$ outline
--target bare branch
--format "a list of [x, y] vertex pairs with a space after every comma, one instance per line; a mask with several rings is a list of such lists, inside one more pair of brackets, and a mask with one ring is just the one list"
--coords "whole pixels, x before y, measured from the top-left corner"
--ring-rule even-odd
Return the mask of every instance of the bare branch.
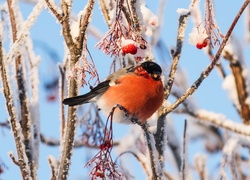
[[150, 177], [150, 169], [149, 171], [148, 167], [146, 163], [148, 162], [145, 162], [143, 158], [142, 158], [134, 152], [130, 150], [131, 151], [125, 151], [120, 154], [119, 155], [117, 159], [116, 158], [115, 163], [118, 159], [120, 157], [125, 154], [132, 154], [138, 161], [139, 162], [140, 162], [147, 175], [147, 177]]
[[[138, 2], [136, 1], [138, 0], [130, 0], [130, 5], [129, 3], [131, 11], [129, 12], [131, 12], [131, 16], [133, 21], [133, 27], [134, 27], [136, 31], [140, 32], [141, 30], [141, 29], [138, 18], [136, 10], [136, 6]], [[121, 0], [119, 1], [123, 1], [125, 0]]]
[[110, 19], [109, 10], [108, 10], [106, 2], [103, 0], [99, 0], [100, 7], [102, 11], [104, 19], [105, 19], [106, 23], [109, 27], [111, 26], [110, 21]]
[[218, 114], [211, 112], [203, 110], [197, 110], [194, 112], [188, 113], [191, 114], [193, 113], [193, 116], [202, 121], [211, 123], [215, 126], [226, 129], [233, 132], [247, 136], [250, 136], [250, 127], [246, 125], [239, 123], [237, 123], [232, 120], [226, 119], [225, 115], [221, 114]]
[[181, 170], [181, 174], [182, 180], [185, 180], [188, 174], [187, 173], [187, 155], [186, 148], [187, 150], [186, 143], [187, 139], [186, 135], [187, 127], [187, 120], [184, 121], [184, 125], [183, 140], [182, 155], [182, 161]]
[[[166, 144], [167, 139], [166, 134], [166, 116], [160, 116], [157, 120], [157, 130], [155, 134], [153, 134], [155, 141], [155, 146], [158, 153], [158, 160], [162, 169], [163, 169], [164, 165], [164, 152]], [[156, 161], [156, 157], [154, 157], [155, 159]]]
[[53, 180], [56, 180], [56, 174], [57, 166], [56, 159], [54, 157], [50, 156], [49, 155], [48, 160], [49, 164], [51, 168], [51, 178], [49, 179]]
[[10, 62], [13, 57], [18, 53], [16, 52], [20, 49], [17, 47], [19, 47], [24, 43], [27, 36], [27, 34], [32, 26], [35, 22], [37, 18], [40, 14], [44, 7], [44, 0], [39, 0], [37, 4], [35, 6], [32, 11], [29, 15], [26, 21], [23, 23], [22, 28], [19, 32], [17, 38], [16, 36], [16, 41], [12, 44], [8, 53], [6, 57], [6, 62]]
[[172, 87], [174, 82], [175, 76], [177, 70], [180, 57], [183, 43], [184, 39], [184, 35], [186, 27], [187, 20], [190, 14], [189, 10], [186, 14], [182, 15], [180, 15], [179, 20], [178, 32], [177, 37], [176, 48], [173, 54], [173, 60], [171, 65], [171, 69], [170, 70], [167, 84], [165, 90], [165, 98], [168, 99]]
[[206, 156], [201, 154], [199, 154], [195, 156], [195, 168], [201, 180], [206, 180], [208, 179], [207, 175], [206, 162]]
[[[63, 102], [62, 101], [64, 98], [65, 79], [65, 71], [66, 69], [64, 65], [60, 64], [58, 66], [60, 71], [61, 77], [59, 82], [60, 84], [60, 90], [59, 88], [60, 96], [60, 101], [58, 102]], [[60, 117], [61, 123], [60, 122], [61, 128], [61, 138], [59, 139], [62, 139], [64, 135], [65, 127], [65, 112], [64, 105], [61, 103], [60, 104], [60, 115], [61, 113]]]
[[[245, 78], [244, 76], [243, 78], [243, 70], [244, 70], [243, 66], [243, 61], [241, 56], [235, 52], [233, 55], [232, 52], [225, 50], [223, 54], [224, 58], [230, 61], [230, 68], [231, 68], [235, 83], [238, 100], [237, 105], [239, 102], [239, 106], [235, 105], [243, 120], [243, 123], [249, 125], [250, 123], [250, 111], [249, 106], [246, 102], [247, 99], [249, 95], [247, 89], [247, 82]], [[233, 43], [237, 45], [237, 43], [235, 42], [231, 42]], [[231, 41], [232, 39], [234, 39], [232, 36]]]
[[15, 143], [18, 155], [18, 164], [20, 168], [22, 175], [23, 179], [28, 180], [30, 177], [30, 172], [28, 164], [27, 157], [25, 152], [25, 148], [23, 145], [23, 137], [21, 132], [20, 125], [18, 121], [17, 114], [14, 107], [13, 94], [11, 91], [10, 87], [10, 83], [8, 75], [4, 61], [2, 45], [2, 42], [0, 38], [0, 71], [3, 84], [4, 96], [5, 96], [7, 109], [10, 117], [10, 123], [13, 135], [15, 138]]
[[158, 158], [156, 156], [155, 149], [155, 145], [156, 143], [152, 135], [148, 130], [146, 126], [148, 126], [145, 124], [140, 125], [142, 128], [144, 132], [146, 138], [147, 146], [149, 151], [150, 161], [152, 171], [152, 175], [151, 179], [153, 180], [154, 179], [161, 179], [163, 176], [163, 171], [162, 167], [157, 164], [158, 160], [157, 162]]
[[91, 15], [93, 11], [94, 3], [96, 1], [92, 0], [89, 0], [85, 10], [85, 14], [84, 15], [82, 14], [80, 18], [80, 22], [79, 33], [77, 39], [78, 39], [77, 48], [79, 49], [83, 49], [83, 45], [84, 41], [85, 40], [87, 39], [83, 37], [86, 36], [86, 31], [88, 24], [89, 24]]
[[[32, 153], [33, 149], [32, 150], [31, 129], [31, 123], [29, 106], [29, 102], [27, 96], [27, 90], [25, 82], [24, 72], [24, 68], [23, 57], [18, 52], [18, 56], [15, 59], [16, 76], [18, 91], [18, 95], [20, 104], [21, 112], [21, 117], [20, 122], [22, 130], [22, 133], [24, 137], [24, 141], [25, 149], [28, 159], [30, 167], [31, 172], [31, 176], [35, 179], [36, 175], [36, 168], [33, 162], [34, 157], [33, 157]], [[8, 5], [11, 22], [12, 32], [13, 41], [14, 43], [17, 39], [17, 23], [16, 16], [13, 10], [13, 6], [16, 6], [12, 0], [8, 0]]]
[[50, 10], [55, 16], [61, 24], [62, 20], [63, 17], [60, 13], [58, 9], [58, 6], [57, 8], [53, 1], [47, 0], [44, 1], [47, 3], [47, 6]]
[[17, 165], [18, 166], [20, 166], [18, 160], [17, 161], [13, 153], [11, 152], [10, 151], [9, 155], [13, 163]]

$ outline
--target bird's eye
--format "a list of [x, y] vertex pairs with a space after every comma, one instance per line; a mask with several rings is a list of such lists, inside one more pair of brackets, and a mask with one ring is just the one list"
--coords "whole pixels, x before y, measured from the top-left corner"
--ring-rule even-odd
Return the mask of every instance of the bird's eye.
[[153, 79], [158, 80], [160, 79], [160, 74], [154, 73], [151, 75]]

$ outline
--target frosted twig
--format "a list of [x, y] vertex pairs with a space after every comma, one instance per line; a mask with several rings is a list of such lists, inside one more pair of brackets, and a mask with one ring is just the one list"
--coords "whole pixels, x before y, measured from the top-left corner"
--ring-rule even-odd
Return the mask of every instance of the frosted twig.
[[[234, 28], [242, 14], [247, 6], [250, 2], [250, 0], [246, 0], [240, 9], [233, 22], [223, 40], [214, 58], [209, 66], [202, 72], [200, 76], [193, 84], [189, 89], [187, 89], [185, 93], [175, 102], [169, 107], [163, 109], [161, 113], [162, 114], [167, 114], [171, 112], [175, 109], [184, 101], [197, 90], [197, 89], [203, 81], [211, 72], [219, 60], [221, 54]], [[169, 92], [167, 90], [166, 92], [167, 96]], [[174, 80], [172, 79], [171, 79], [170, 82]]]
[[157, 142], [155, 142], [153, 137], [147, 129], [148, 128], [142, 127], [143, 130], [146, 138], [147, 146], [149, 151], [150, 161], [152, 171], [152, 175], [151, 179], [161, 179], [163, 176], [163, 171], [162, 167], [157, 164], [157, 162], [158, 158], [154, 156], [156, 156], [157, 155], [154, 148], [155, 148], [155, 143]]
[[226, 117], [222, 114], [218, 114], [211, 112], [203, 110], [196, 110], [195, 112], [191, 112], [189, 113], [190, 115], [193, 114], [193, 116], [202, 121], [211, 123], [215, 126], [226, 129], [233, 132], [247, 136], [250, 136], [250, 127], [246, 125], [239, 123], [237, 123], [232, 120], [226, 119]]
[[122, 11], [127, 21], [129, 26], [133, 27], [134, 25], [133, 26], [133, 21], [131, 17], [131, 14], [130, 9], [128, 3], [128, 1], [126, 0], [127, 4], [127, 6], [123, 5], [122, 7]]
[[[230, 64], [230, 67], [232, 71], [232, 73], [234, 77], [235, 86], [234, 88], [236, 89], [238, 102], [237, 101], [238, 107], [236, 104], [235, 106], [240, 114], [244, 124], [250, 125], [250, 118], [249, 120], [250, 114], [250, 110], [249, 106], [246, 102], [246, 100], [248, 97], [249, 96], [248, 92], [247, 88], [248, 89], [247, 81], [243, 74], [244, 68], [244, 63], [241, 62], [243, 62], [242, 55], [236, 52], [231, 52], [233, 51], [237, 51], [238, 50], [233, 48], [232, 51], [228, 50], [229, 49], [225, 49], [223, 53], [223, 57], [228, 60], [229, 60]], [[232, 36], [230, 40], [233, 41], [230, 43], [236, 44], [237, 47], [237, 42], [235, 42], [236, 40], [234, 36]]]
[[173, 56], [173, 60], [171, 65], [171, 69], [170, 70], [167, 84], [165, 90], [165, 97], [167, 100], [169, 96], [174, 82], [175, 76], [177, 70], [180, 57], [183, 43], [184, 39], [185, 30], [186, 28], [187, 20], [190, 14], [190, 11], [189, 11], [185, 14], [180, 15], [179, 20], [178, 32], [177, 37], [176, 48], [174, 51]]
[[49, 179], [54, 180], [56, 180], [56, 174], [57, 166], [56, 161], [57, 161], [54, 157], [50, 156], [49, 155], [48, 160], [49, 164], [51, 168], [51, 178]]
[[202, 180], [206, 180], [208, 179], [207, 175], [206, 162], [206, 156], [201, 154], [199, 154], [195, 156], [195, 168], [198, 174], [200, 179]]
[[[177, 139], [177, 134], [172, 124], [173, 123], [168, 123], [165, 127], [166, 128], [165, 131], [167, 131], [167, 137], [164, 137], [164, 139], [167, 139], [167, 145], [171, 150], [175, 160], [178, 170], [181, 171], [181, 162], [182, 164], [181, 155], [181, 147], [178, 137]], [[167, 121], [169, 122], [169, 120]]]
[[[74, 44], [73, 39], [71, 34], [70, 23], [70, 10], [71, 8], [68, 3], [64, 0], [63, 0], [61, 4], [63, 15], [60, 15], [53, 2], [52, 4], [50, 0], [45, 0], [45, 3], [46, 1], [48, 7], [50, 10], [58, 20], [61, 23], [62, 27], [62, 32], [66, 43], [68, 47], [70, 52], [72, 53], [74, 49]], [[75, 53], [71, 54], [74, 55], [74, 54]]]
[[83, 36], [86, 36], [86, 30], [89, 23], [90, 22], [90, 18], [92, 14], [94, 5], [94, 0], [89, 0], [85, 10], [85, 14], [82, 14], [80, 18], [80, 22], [79, 33], [77, 39], [78, 39], [77, 46], [78, 49], [83, 49], [83, 43], [85, 42], [86, 45], [86, 37]]
[[12, 162], [18, 166], [19, 166], [19, 164], [18, 159], [17, 161], [13, 153], [11, 151], [9, 154], [10, 159], [11, 157]]
[[30, 103], [30, 115], [31, 123], [30, 121], [31, 127], [31, 132], [32, 138], [31, 136], [32, 141], [32, 145], [33, 163], [36, 169], [37, 168], [38, 168], [39, 161], [40, 147], [40, 137], [39, 139], [40, 133], [40, 126], [39, 105], [39, 72], [38, 68], [40, 60], [39, 56], [35, 55], [33, 47], [33, 43], [30, 36], [28, 36], [25, 43], [26, 47], [27, 57], [29, 62], [30, 68], [29, 73], [30, 71], [30, 76], [28, 76], [30, 83], [29, 87], [31, 92]]
[[[33, 150], [33, 148], [31, 136], [31, 119], [29, 107], [30, 107], [27, 94], [27, 90], [24, 71], [24, 67], [23, 56], [22, 56], [19, 51], [18, 54], [15, 58], [16, 72], [16, 78], [18, 90], [18, 95], [20, 104], [21, 114], [20, 125], [21, 123], [22, 132], [24, 139], [25, 150], [27, 155], [30, 167], [31, 173], [32, 178], [35, 179], [36, 177], [36, 167], [34, 163]], [[17, 23], [18, 23], [16, 18], [17, 16], [13, 10], [17, 8], [17, 4], [15, 4], [15, 1], [9, 0], [8, 1], [8, 7], [11, 21], [12, 33], [13, 42], [17, 42], [17, 32], [18, 34], [17, 28], [18, 30]]]
[[40, 14], [44, 7], [44, 0], [39, 0], [37, 4], [35, 6], [25, 22], [23, 23], [22, 28], [19, 32], [17, 38], [16, 36], [16, 41], [12, 44], [8, 53], [6, 57], [6, 62], [10, 62], [10, 61], [14, 55], [18, 53], [16, 52], [20, 49], [18, 47], [22, 45], [27, 36], [27, 34], [29, 31], [29, 30], [35, 22], [37, 18]]
[[240, 175], [241, 169], [238, 168], [242, 167], [236, 162], [238, 154], [237, 153], [237, 148], [241, 146], [244, 147], [250, 148], [250, 138], [238, 135], [235, 135], [228, 139], [222, 151], [223, 155], [223, 158], [221, 162], [221, 167], [220, 174], [223, 174], [225, 166], [228, 165], [229, 168], [231, 172], [233, 178], [231, 179], [242, 179], [241, 173]]
[[0, 72], [2, 80], [3, 85], [4, 97], [5, 95], [7, 109], [10, 117], [10, 122], [11, 128], [15, 141], [18, 157], [18, 165], [20, 168], [22, 175], [23, 179], [27, 180], [31, 177], [30, 174], [30, 170], [28, 165], [27, 156], [25, 152], [25, 148], [23, 145], [23, 136], [21, 132], [20, 126], [17, 115], [14, 105], [13, 94], [10, 87], [10, 83], [7, 71], [6, 70], [6, 66], [4, 63], [3, 51], [2, 46], [2, 42], [0, 38]]
[[246, 27], [247, 31], [246, 29], [247, 33], [246, 31], [247, 37], [248, 42], [250, 42], [250, 6], [248, 6], [248, 10], [246, 16]]
[[155, 141], [155, 146], [158, 153], [158, 160], [157, 157], [154, 156], [154, 161], [158, 161], [160, 164], [162, 170], [164, 167], [164, 152], [166, 144], [166, 138], [167, 140], [166, 133], [166, 116], [160, 116], [157, 120], [157, 129], [155, 134], [153, 134]]
[[[61, 141], [58, 139], [51, 138], [49, 137], [44, 136], [46, 135], [41, 134], [40, 136], [41, 142], [49, 146], [60, 146]], [[77, 140], [75, 140], [74, 143], [74, 148], [88, 147], [89, 148], [97, 149], [100, 147], [97, 145], [90, 145], [90, 144], [85, 142], [81, 139]], [[114, 148], [116, 146], [119, 146], [120, 143], [118, 141], [114, 141], [113, 144]]]
[[[60, 64], [58, 66], [60, 71], [61, 77], [59, 81], [59, 85], [60, 87], [59, 91], [60, 95], [60, 101], [58, 102], [62, 102], [64, 98], [65, 80], [65, 71], [66, 69], [64, 65]], [[60, 115], [61, 113], [60, 117], [61, 123], [60, 122], [61, 128], [61, 136], [60, 140], [61, 138], [61, 141], [64, 135], [65, 127], [65, 109], [63, 103], [60, 103]]]
[[62, 20], [63, 17], [59, 11], [58, 7], [55, 6], [57, 5], [55, 5], [53, 0], [52, 1], [50, 0], [45, 0], [45, 1], [47, 4], [47, 6], [50, 10], [55, 16], [58, 20], [60, 22], [62, 22], [63, 18]]
[[129, 3], [130, 9], [132, 11], [130, 11], [133, 22], [133, 28], [135, 28], [135, 30], [139, 32], [140, 30], [141, 32], [141, 28], [139, 23], [138, 16], [136, 10], [137, 2], [138, 4], [137, 0], [130, 0], [130, 5]]
[[186, 134], [187, 128], [187, 120], [184, 121], [184, 125], [183, 140], [182, 155], [182, 161], [181, 170], [181, 174], [182, 180], [185, 180], [188, 174], [187, 173], [187, 155], [186, 148], [187, 150], [186, 144], [187, 138], [186, 136], [187, 132]]
[[106, 4], [105, 0], [99, 0], [101, 11], [102, 9], [103, 16], [107, 25], [110, 27], [111, 25], [110, 21], [111, 19], [109, 13], [110, 13], [107, 7], [107, 2]]
[[118, 158], [125, 154], [132, 154], [138, 161], [142, 166], [145, 171], [147, 175], [147, 177], [150, 177], [150, 173], [151, 174], [149, 169], [148, 168], [147, 163], [146, 165], [147, 161], [146, 163], [145, 160], [138, 155], [137, 154], [137, 153], [130, 150], [131, 151], [125, 151], [119, 154], [119, 155], [115, 161], [116, 163], [118, 159]]
[[[226, 76], [226, 72], [221, 63], [217, 63], [216, 66], [219, 72], [224, 79]], [[207, 53], [211, 61], [214, 59], [214, 55], [212, 51], [212, 47], [210, 46], [208, 46], [206, 53]]]
[[172, 175], [165, 171], [163, 173], [166, 179], [169, 180], [175, 180], [177, 178], [173, 176]]

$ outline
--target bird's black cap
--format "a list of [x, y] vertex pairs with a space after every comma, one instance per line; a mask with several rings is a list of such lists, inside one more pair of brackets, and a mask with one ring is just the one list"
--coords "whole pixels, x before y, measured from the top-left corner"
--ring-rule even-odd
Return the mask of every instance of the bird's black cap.
[[155, 73], [160, 74], [162, 73], [162, 69], [161, 68], [157, 63], [150, 61], [145, 61], [147, 62], [143, 62], [141, 65], [142, 68], [146, 70], [149, 74], [151, 74]]

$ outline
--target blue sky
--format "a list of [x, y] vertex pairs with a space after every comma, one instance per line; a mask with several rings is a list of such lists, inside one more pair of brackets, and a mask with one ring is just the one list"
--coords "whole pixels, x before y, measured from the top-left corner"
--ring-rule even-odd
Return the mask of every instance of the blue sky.
[[[34, 48], [42, 58], [40, 65], [40, 92], [39, 96], [41, 121], [41, 131], [48, 136], [59, 138], [59, 102], [48, 103], [46, 99], [47, 94], [44, 90], [43, 83], [51, 80], [51, 78], [60, 75], [53, 70], [55, 64], [51, 63], [49, 56], [37, 47]], [[237, 121], [241, 121], [226, 93], [222, 88], [222, 78], [219, 77], [218, 73], [215, 69], [208, 78], [203, 83], [194, 95], [198, 106], [207, 110], [225, 114], [228, 118]], [[60, 25], [54, 22], [57, 20], [47, 10], [43, 10], [42, 14], [34, 25], [31, 30], [31, 37], [37, 42], [45, 42], [48, 46], [53, 48], [58, 55], [60, 61], [64, 55], [63, 38], [60, 34]], [[193, 24], [190, 17], [186, 32], [186, 37], [183, 48], [180, 65], [187, 73], [190, 85], [198, 78], [202, 70], [211, 62], [202, 50], [198, 50], [193, 46], [188, 43], [187, 38], [188, 33], [192, 31]], [[177, 8], [188, 8], [190, 1], [167, 1], [162, 30], [161, 28], [160, 36], [169, 48], [175, 45], [176, 41], [176, 32], [178, 24], [178, 17]], [[14, 141], [12, 136], [8, 130], [0, 129], [0, 138], [1, 146], [0, 157], [9, 168], [4, 174], [0, 176], [0, 179], [21, 179], [19, 169], [13, 165], [6, 152], [13, 151], [15, 152]], [[225, 34], [240, 7], [244, 1], [233, 1], [229, 2], [220, 1], [215, 3], [215, 7], [216, 19], [221, 31]], [[101, 79], [102, 80], [109, 74], [109, 65], [113, 60], [95, 47], [97, 40], [90, 36], [88, 44], [88, 47], [92, 55]], [[69, 175], [69, 180], [82, 179], [88, 172], [83, 168], [87, 157], [83, 155], [90, 153], [85, 149], [81, 148], [75, 150]], [[59, 147], [51, 147], [41, 144], [40, 165], [38, 172], [39, 179], [49, 179], [50, 175], [50, 170], [48, 165], [47, 156], [52, 155], [58, 159]], [[244, 18], [242, 17], [239, 22], [234, 31], [236, 35], [242, 42], [245, 60], [250, 59], [249, 46], [244, 40], [243, 33], [244, 35]], [[92, 17], [92, 23], [104, 34], [107, 28], [100, 13], [99, 5], [96, 1], [94, 13]], [[183, 129], [183, 124], [185, 116], [174, 115], [173, 118], [178, 134], [181, 136]], [[193, 155], [197, 152], [197, 148], [201, 152], [205, 152], [201, 142], [190, 143], [189, 151], [190, 159], [193, 159]], [[0, 95], [0, 111], [1, 117], [0, 121], [4, 121], [7, 117], [4, 98]], [[126, 134], [128, 128], [120, 124], [115, 127], [120, 130], [115, 132], [115, 137], [121, 137]], [[25, 19], [32, 9], [32, 6], [24, 3], [19, 3]], [[76, 13], [83, 8], [86, 1], [75, 1], [72, 11]], [[153, 12], [157, 12], [158, 6], [158, 1], [147, 1], [148, 6]], [[213, 169], [214, 159], [219, 160], [219, 154], [215, 154], [207, 161], [211, 171]], [[135, 177], [142, 178], [141, 173], [137, 173]], [[84, 87], [83, 92], [88, 91], [89, 87]], [[226, 65], [228, 62], [222, 62]], [[230, 72], [228, 68], [226, 72]], [[4, 2], [0, 1], [1, 5]], [[51, 71], [54, 74], [50, 75]]]

